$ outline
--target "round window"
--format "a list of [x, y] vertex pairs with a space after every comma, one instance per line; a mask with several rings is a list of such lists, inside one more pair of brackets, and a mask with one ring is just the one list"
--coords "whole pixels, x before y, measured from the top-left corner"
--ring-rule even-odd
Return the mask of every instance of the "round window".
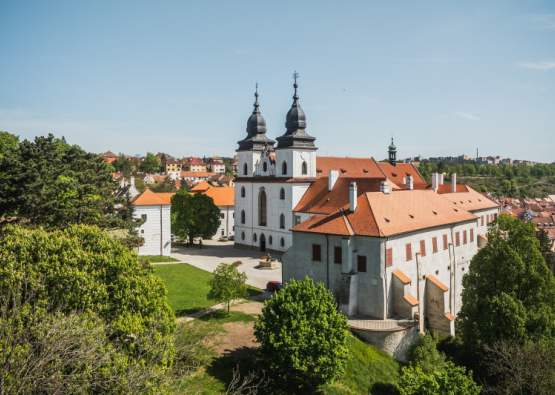
[[257, 242], [257, 237], [256, 232], [253, 236], [253, 241], [256, 242]]
[[284, 240], [283, 236], [280, 240], [280, 245], [283, 249], [285, 243]]
[[272, 245], [272, 241], [273, 241], [272, 237], [270, 234], [268, 241], [269, 241], [269, 245]]

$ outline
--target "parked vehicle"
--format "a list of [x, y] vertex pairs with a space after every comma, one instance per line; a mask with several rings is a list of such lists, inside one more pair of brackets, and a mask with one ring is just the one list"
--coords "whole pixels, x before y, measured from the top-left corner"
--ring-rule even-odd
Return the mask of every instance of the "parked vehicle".
[[271, 281], [267, 283], [267, 290], [270, 291], [280, 291], [282, 288], [282, 283], [278, 281]]

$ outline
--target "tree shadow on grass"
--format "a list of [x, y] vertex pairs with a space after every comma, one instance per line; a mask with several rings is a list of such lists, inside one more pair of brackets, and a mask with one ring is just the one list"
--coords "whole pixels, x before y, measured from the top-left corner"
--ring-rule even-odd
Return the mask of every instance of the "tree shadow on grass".
[[399, 394], [398, 388], [394, 384], [388, 383], [376, 383], [372, 385], [371, 390], [371, 394], [374, 395], [392, 395]]
[[196, 308], [183, 309], [179, 309], [173, 312], [175, 313], [176, 318], [185, 317], [198, 312], [205, 309], [206, 308], [200, 307], [194, 307]]

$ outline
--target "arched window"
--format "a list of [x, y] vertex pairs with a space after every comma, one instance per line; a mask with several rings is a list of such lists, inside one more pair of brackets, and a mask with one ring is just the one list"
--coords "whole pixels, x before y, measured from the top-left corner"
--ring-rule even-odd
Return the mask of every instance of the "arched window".
[[245, 188], [243, 187], [241, 187], [241, 197], [245, 197]]
[[306, 161], [303, 161], [302, 166], [302, 174], [305, 175], [307, 174], [307, 165]]
[[260, 188], [259, 197], [259, 226], [266, 226], [267, 220], [266, 222], [267, 216], [267, 210], [266, 206], [267, 200], [266, 193], [264, 188]]
[[243, 175], [247, 175], [247, 165], [248, 164], [244, 163], [243, 168]]
[[285, 199], [285, 192], [284, 188], [281, 188], [280, 191], [280, 199], [283, 200]]
[[265, 160], [263, 163], [263, 172], [267, 172], [268, 168], [267, 163]]
[[282, 167], [282, 174], [283, 176], [287, 175], [287, 163], [284, 161], [283, 160]]
[[284, 244], [284, 239], [283, 236], [280, 240], [280, 245], [283, 249], [285, 242]]
[[241, 223], [244, 224], [245, 224], [245, 212], [243, 209], [241, 212]]
[[256, 232], [253, 236], [253, 240], [256, 244], [257, 240], [257, 237]]
[[281, 214], [280, 217], [280, 227], [281, 229], [285, 229], [285, 218], [284, 214]]
[[272, 245], [273, 240], [271, 234], [268, 239], [269, 241], [269, 245]]
[[241, 238], [244, 242], [245, 238], [245, 234], [243, 231], [241, 234]]

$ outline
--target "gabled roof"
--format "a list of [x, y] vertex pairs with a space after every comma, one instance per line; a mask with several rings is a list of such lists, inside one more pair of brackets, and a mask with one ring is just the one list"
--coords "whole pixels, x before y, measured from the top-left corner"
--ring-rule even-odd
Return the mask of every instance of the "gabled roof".
[[477, 217], [464, 209], [455, 207], [447, 200], [433, 191], [416, 190], [401, 192], [394, 192], [387, 195], [381, 192], [365, 193], [357, 198], [357, 207], [354, 213], [349, 211], [349, 204], [327, 217], [314, 216], [294, 227], [295, 231], [349, 235], [345, 221], [346, 219], [356, 235], [379, 237], [385, 237], [437, 226], [445, 225], [477, 219]]
[[376, 162], [373, 158], [355, 158], [333, 157], [323, 157], [317, 156], [316, 161], [317, 177], [328, 177], [330, 170], [339, 170], [339, 177], [383, 177], [385, 176]]
[[193, 188], [190, 190], [193, 192], [202, 192], [206, 191], [210, 188], [212, 188], [212, 187], [207, 181], [203, 180], [197, 185]]
[[420, 184], [426, 184], [425, 182], [412, 163], [397, 163], [395, 167], [389, 163], [381, 162], [378, 165], [388, 179], [392, 182], [397, 185], [403, 184], [403, 178], [405, 178], [410, 174], [413, 178], [413, 185]]
[[117, 155], [110, 151], [107, 151], [104, 153], [99, 154], [99, 156], [106, 158], [118, 158], [118, 155]]
[[192, 159], [185, 164], [188, 165], [197, 165], [206, 166], [206, 164], [201, 160], [197, 158], [194, 158]]
[[357, 197], [367, 192], [379, 192], [381, 182], [385, 180], [385, 176], [381, 178], [363, 178], [339, 177], [335, 183], [331, 191], [328, 190], [329, 186], [329, 177], [324, 177], [320, 178], [309, 187], [294, 210], [296, 212], [302, 212], [322, 214], [330, 214], [349, 203], [350, 195], [350, 186], [353, 181], [357, 183]]
[[235, 187], [210, 187], [205, 193], [205, 195], [212, 197], [212, 198], [217, 206], [234, 206], [234, 193]]
[[170, 205], [171, 203], [170, 198], [166, 195], [173, 195], [173, 193], [153, 193], [150, 189], [146, 189], [143, 193], [135, 197], [130, 201], [136, 206], [141, 206], [164, 205]]
[[210, 177], [217, 174], [216, 173], [203, 171], [181, 171], [180, 174], [180, 178], [187, 177], [197, 177], [199, 178]]

